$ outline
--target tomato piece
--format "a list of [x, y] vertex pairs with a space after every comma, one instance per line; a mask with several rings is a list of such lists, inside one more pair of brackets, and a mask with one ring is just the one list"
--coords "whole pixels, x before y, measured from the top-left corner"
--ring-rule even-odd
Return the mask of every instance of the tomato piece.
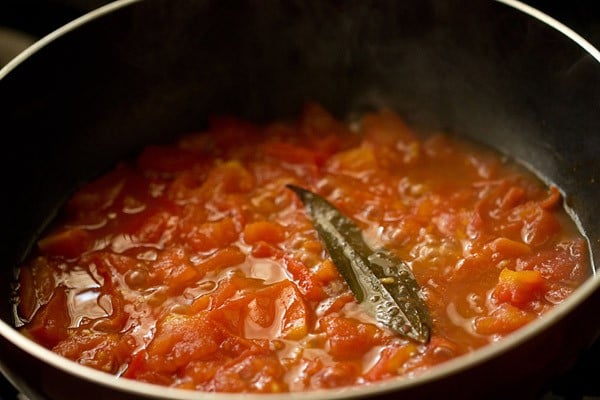
[[503, 237], [499, 237], [485, 246], [493, 252], [498, 254], [502, 258], [509, 258], [518, 257], [531, 253], [531, 248], [527, 244], [513, 240]]
[[147, 362], [148, 353], [144, 350], [140, 350], [132, 356], [131, 360], [127, 366], [126, 370], [123, 372], [122, 376], [125, 378], [134, 379], [138, 376], [142, 374]]
[[253, 244], [251, 253], [253, 257], [260, 258], [279, 258], [283, 257], [283, 251], [279, 248], [272, 244], [262, 241], [258, 241]]
[[110, 373], [116, 373], [119, 366], [116, 352], [119, 344], [119, 337], [116, 333], [107, 335], [90, 332], [83, 332], [80, 334], [70, 336], [53, 348], [53, 351], [80, 364]]
[[208, 272], [218, 271], [225, 268], [243, 263], [247, 256], [236, 246], [229, 246], [220, 250], [201, 262], [195, 265], [196, 269], [202, 276]]
[[227, 335], [224, 331], [207, 317], [206, 313], [201, 313], [191, 316], [176, 314], [170, 314], [158, 321], [154, 338], [147, 347], [148, 357], [145, 368], [152, 371], [172, 373], [183, 367], [193, 360], [209, 360], [213, 358], [221, 343]]
[[298, 261], [293, 258], [285, 255], [282, 261], [284, 266], [293, 278], [301, 293], [310, 301], [320, 301], [326, 297], [325, 291], [314, 275], [302, 262]]
[[244, 229], [244, 238], [245, 242], [252, 245], [260, 241], [274, 244], [281, 242], [285, 239], [285, 230], [279, 223], [268, 221], [258, 221], [247, 224]]
[[194, 250], [200, 252], [204, 252], [229, 245], [238, 239], [239, 233], [236, 225], [231, 217], [226, 217], [220, 220], [204, 222], [187, 234], [186, 239], [189, 246]]
[[164, 240], [167, 232], [168, 234], [169, 226], [175, 226], [172, 222], [172, 215], [167, 212], [156, 212], [146, 218], [143, 224], [134, 235], [139, 242], [147, 244], [152, 243], [159, 243], [163, 238]]
[[307, 335], [309, 312], [298, 290], [288, 281], [283, 281], [247, 295], [240, 299], [228, 302], [217, 310], [211, 313], [211, 317], [220, 322], [236, 335], [254, 339], [266, 339], [283, 338], [297, 340]]
[[283, 378], [285, 370], [276, 356], [272, 355], [250, 354], [238, 358], [235, 363], [227, 366], [216, 371], [215, 375], [212, 381], [215, 391], [228, 392], [278, 393], [287, 391], [287, 386]]
[[523, 258], [517, 264], [519, 269], [528, 270], [538, 270], [546, 280], [553, 282], [561, 282], [571, 287], [583, 282], [589, 272], [589, 266], [587, 262], [588, 253], [586, 244], [583, 239], [561, 241], [553, 246]]
[[377, 167], [377, 158], [372, 148], [364, 146], [351, 149], [338, 153], [329, 160], [328, 167], [333, 170], [348, 173], [364, 173], [364, 171], [375, 170]]
[[539, 204], [542, 209], [549, 210], [555, 209], [560, 203], [562, 196], [560, 192], [556, 186], [551, 186], [548, 194], [546, 198], [542, 200]]
[[329, 259], [325, 259], [318, 267], [314, 275], [317, 280], [323, 285], [327, 285], [332, 281], [342, 279], [342, 277], [334, 263]]
[[188, 312], [192, 315], [204, 310], [214, 310], [220, 307], [227, 302], [233, 297], [240, 294], [250, 295], [252, 293], [265, 287], [262, 280], [254, 279], [244, 276], [239, 273], [234, 273], [227, 278], [219, 282], [217, 288], [210, 292], [199, 297], [193, 301]]
[[312, 102], [306, 102], [303, 107], [300, 118], [298, 122], [298, 129], [309, 139], [322, 138], [332, 134], [343, 135], [347, 133], [346, 127], [329, 112], [319, 104]]
[[267, 157], [272, 157], [291, 164], [310, 164], [318, 166], [322, 166], [329, 155], [317, 150], [312, 150], [298, 145], [282, 142], [269, 142], [264, 145], [263, 151]]
[[46, 304], [50, 299], [53, 293], [56, 283], [55, 282], [54, 271], [45, 257], [39, 257], [30, 265], [19, 269], [19, 285], [20, 289], [19, 294], [18, 313], [19, 317], [27, 321], [31, 319], [40, 306]]
[[27, 328], [27, 333], [36, 339], [35, 340], [48, 348], [53, 348], [61, 341], [65, 339], [69, 336], [68, 332], [71, 322], [67, 306], [67, 295], [65, 286], [58, 286], [54, 291], [49, 301], [37, 311]]
[[347, 386], [354, 384], [359, 376], [361, 375], [361, 367], [358, 362], [344, 361], [342, 362], [337, 362], [327, 365], [322, 368], [311, 377], [311, 384], [313, 387], [323, 389]]
[[79, 256], [88, 249], [92, 243], [92, 237], [86, 230], [78, 228], [71, 228], [65, 230], [53, 233], [45, 237], [38, 241], [38, 247], [43, 254], [71, 259]]
[[362, 119], [362, 129], [367, 140], [378, 145], [395, 147], [398, 141], [405, 143], [411, 143], [416, 141], [416, 137], [410, 127], [394, 112], [388, 109], [384, 109], [376, 113], [366, 113]]
[[395, 375], [405, 362], [406, 362], [419, 351], [414, 343], [408, 343], [404, 345], [384, 347], [380, 353], [377, 362], [365, 374], [366, 380], [376, 381]]
[[493, 295], [499, 302], [509, 302], [515, 305], [519, 306], [538, 298], [543, 295], [547, 287], [546, 282], [540, 272], [533, 270], [515, 271], [505, 268], [500, 273], [498, 284], [494, 290]]
[[524, 242], [532, 246], [538, 246], [546, 242], [560, 230], [560, 225], [555, 216], [550, 212], [540, 207], [535, 207], [525, 217], [525, 222], [521, 231], [521, 236]]
[[502, 303], [499, 307], [492, 312], [489, 316], [484, 316], [476, 317], [474, 321], [474, 325], [476, 332], [483, 335], [502, 334], [507, 334], [514, 331], [530, 322], [536, 318], [536, 314], [522, 310], [508, 303]]
[[103, 175], [97, 179], [85, 185], [69, 198], [66, 208], [71, 213], [77, 214], [83, 212], [102, 210], [107, 209], [112, 206], [121, 193], [133, 172], [129, 167], [122, 164], [111, 171]]
[[156, 261], [152, 263], [151, 273], [155, 284], [163, 284], [168, 286], [170, 294], [179, 293], [184, 290], [187, 285], [200, 278], [200, 274], [194, 267], [186, 250], [180, 247], [166, 248], [159, 256]]
[[522, 187], [512, 186], [506, 193], [502, 198], [500, 205], [503, 210], [508, 210], [515, 207], [521, 203], [525, 196], [525, 191]]
[[213, 166], [201, 188], [205, 191], [212, 194], [221, 193], [231, 194], [240, 193], [248, 193], [255, 187], [255, 180], [253, 176], [246, 167], [242, 165], [240, 161], [236, 160], [232, 160]]
[[340, 359], [351, 358], [357, 357], [365, 353], [375, 345], [380, 344], [383, 337], [383, 332], [373, 324], [364, 323], [352, 318], [329, 316], [320, 320], [321, 329], [324, 330], [327, 336], [328, 350], [331, 355]]

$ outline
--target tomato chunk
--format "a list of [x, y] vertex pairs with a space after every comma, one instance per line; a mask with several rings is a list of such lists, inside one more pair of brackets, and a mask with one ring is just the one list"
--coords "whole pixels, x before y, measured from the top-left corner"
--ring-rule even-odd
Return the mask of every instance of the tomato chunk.
[[281, 338], [298, 340], [307, 335], [308, 331], [308, 319], [309, 313], [300, 293], [289, 281], [283, 281], [254, 292], [244, 298], [227, 303], [211, 314], [212, 317], [226, 326], [236, 335], [251, 338], [262, 338], [266, 339]]
[[515, 271], [505, 268], [500, 273], [498, 284], [492, 295], [500, 302], [509, 302], [515, 305], [521, 305], [538, 298], [542, 295], [546, 289], [546, 282], [540, 272], [533, 270]]
[[42, 253], [53, 256], [60, 256], [66, 258], [74, 258], [79, 256], [91, 246], [91, 235], [86, 231], [79, 228], [72, 228], [52, 234], [38, 241], [39, 248]]
[[335, 357], [342, 358], [352, 358], [364, 353], [373, 346], [381, 342], [383, 334], [375, 325], [363, 323], [351, 318], [335, 317], [325, 317], [320, 322], [324, 331], [326, 332], [328, 339], [329, 351]]

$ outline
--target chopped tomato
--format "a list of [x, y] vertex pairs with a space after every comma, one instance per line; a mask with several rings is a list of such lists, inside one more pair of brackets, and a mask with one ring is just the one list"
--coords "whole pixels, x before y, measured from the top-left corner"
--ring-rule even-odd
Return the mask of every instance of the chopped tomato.
[[489, 316], [485, 316], [477, 317], [474, 321], [474, 325], [476, 332], [483, 335], [502, 334], [506, 334], [512, 332], [535, 319], [536, 318], [535, 314], [520, 309], [508, 303], [502, 303], [499, 307], [492, 312]]
[[173, 314], [167, 315], [158, 322], [154, 338], [148, 347], [148, 357], [145, 368], [151, 370], [169, 373], [183, 367], [193, 360], [201, 360], [210, 359], [218, 350], [220, 345], [228, 335], [203, 312], [193, 316]]
[[236, 246], [230, 246], [217, 251], [217, 252], [201, 262], [195, 265], [197, 271], [203, 275], [209, 272], [217, 272], [222, 269], [240, 264], [246, 259], [246, 255]]
[[[548, 187], [523, 168], [485, 147], [442, 133], [423, 136], [390, 108], [368, 113], [347, 124], [317, 103], [307, 103], [298, 118], [261, 125], [231, 116], [212, 116], [203, 131], [187, 133], [170, 144], [151, 145], [75, 192], [20, 268], [16, 285], [16, 317], [25, 335], [55, 352], [84, 365], [135, 380], [175, 388], [208, 392], [274, 393], [345, 387], [415, 374], [496, 341], [543, 315], [576, 291], [591, 273], [588, 244], [561, 205], [562, 195], [558, 188]], [[370, 249], [385, 248], [404, 260], [416, 278], [432, 321], [430, 342], [422, 344], [384, 327], [353, 294], [330, 254], [332, 243], [325, 243], [301, 199], [287, 185], [293, 184], [324, 195], [340, 212], [356, 223]], [[339, 242], [339, 251], [349, 258], [353, 244]]]
[[292, 276], [299, 289], [309, 301], [315, 301], [322, 300], [326, 295], [323, 288], [314, 275], [304, 264], [291, 257], [285, 256], [283, 259], [283, 264]]
[[249, 244], [254, 244], [260, 241], [270, 243], [279, 243], [285, 239], [285, 230], [279, 223], [268, 221], [258, 221], [246, 225], [244, 229], [244, 240]]
[[238, 231], [236, 225], [231, 217], [226, 217], [220, 220], [204, 222], [188, 233], [187, 234], [187, 243], [194, 251], [205, 252], [217, 248], [224, 245], [228, 245], [234, 242], [238, 237]]
[[259, 338], [267, 338], [277, 337], [298, 340], [306, 336], [308, 332], [308, 320], [309, 314], [301, 295], [295, 287], [287, 280], [257, 291], [243, 298], [228, 302], [210, 314], [212, 318], [220, 322], [236, 335], [254, 339]]
[[499, 302], [508, 302], [518, 306], [538, 298], [543, 294], [547, 287], [546, 282], [540, 272], [533, 270], [515, 271], [505, 268], [500, 273], [498, 285], [494, 290], [493, 295]]
[[79, 256], [91, 246], [91, 238], [88, 232], [79, 228], [71, 228], [66, 230], [54, 233], [45, 237], [38, 241], [38, 247], [42, 253], [52, 256], [58, 256], [66, 258], [75, 258]]
[[382, 343], [383, 333], [375, 325], [360, 322], [354, 319], [338, 317], [325, 317], [319, 321], [323, 330], [326, 332], [328, 339], [329, 352], [335, 357], [343, 359], [346, 358], [353, 358], [364, 353], [375, 345]]
[[42, 343], [46, 346], [50, 348], [54, 347], [69, 336], [68, 330], [71, 323], [71, 319], [68, 313], [67, 304], [67, 294], [65, 286], [60, 286], [55, 289], [53, 294], [49, 301], [39, 309], [30, 322], [27, 332], [36, 340]]

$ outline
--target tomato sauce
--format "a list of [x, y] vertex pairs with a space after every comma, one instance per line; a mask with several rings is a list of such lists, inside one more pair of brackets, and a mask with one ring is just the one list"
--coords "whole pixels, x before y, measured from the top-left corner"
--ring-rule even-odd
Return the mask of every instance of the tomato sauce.
[[[498, 340], [543, 315], [568, 297], [591, 273], [587, 244], [563, 209], [559, 190], [545, 185], [525, 169], [490, 150], [443, 134], [419, 135], [389, 109], [367, 114], [350, 125], [338, 120], [317, 104], [307, 104], [298, 119], [260, 126], [231, 117], [213, 117], [206, 132], [183, 135], [174, 145], [148, 145], [134, 161], [125, 161], [72, 195], [53, 226], [37, 243], [37, 249], [19, 270], [15, 318], [23, 335], [78, 363], [129, 379], [192, 390], [226, 392], [284, 392], [348, 386], [413, 375]], [[410, 265], [433, 319], [431, 340], [425, 345], [397, 336], [363, 312], [325, 250], [302, 205], [285, 184], [299, 185], [322, 195], [362, 227], [366, 242], [389, 249]]]

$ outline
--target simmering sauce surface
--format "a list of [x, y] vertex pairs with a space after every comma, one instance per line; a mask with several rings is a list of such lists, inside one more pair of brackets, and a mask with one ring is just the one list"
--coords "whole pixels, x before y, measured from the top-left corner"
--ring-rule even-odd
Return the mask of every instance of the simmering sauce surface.
[[[559, 305], [588, 277], [590, 270], [587, 245], [563, 209], [560, 192], [492, 151], [440, 134], [419, 137], [391, 110], [367, 114], [351, 126], [337, 120], [316, 104], [306, 105], [297, 121], [281, 121], [260, 127], [232, 117], [214, 117], [207, 132], [185, 135], [173, 146], [147, 146], [135, 161], [125, 162], [73, 194], [53, 226], [38, 242], [37, 250], [19, 270], [16, 315], [22, 334], [59, 354], [81, 364], [127, 378], [173, 387], [220, 392], [285, 392], [358, 385], [399, 376], [410, 376], [500, 339]], [[365, 241], [374, 246], [384, 246], [409, 264], [418, 282], [432, 318], [432, 336], [426, 345], [397, 336], [364, 313], [330, 259], [298, 197], [284, 185], [300, 185], [328, 199], [362, 228]]]

